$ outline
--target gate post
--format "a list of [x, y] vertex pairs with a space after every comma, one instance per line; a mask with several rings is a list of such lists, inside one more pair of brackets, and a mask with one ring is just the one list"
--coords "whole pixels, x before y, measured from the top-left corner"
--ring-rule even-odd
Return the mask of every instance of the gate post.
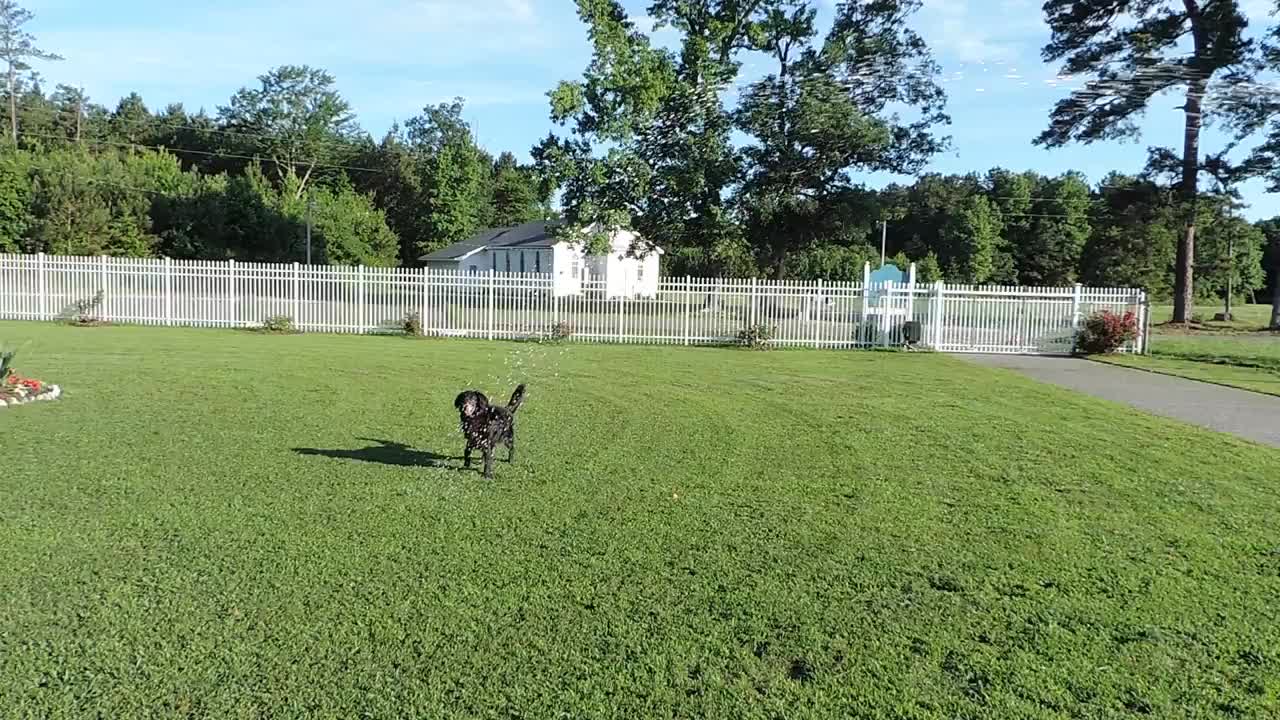
[[1076, 282], [1073, 289], [1072, 304], [1072, 326], [1073, 332], [1079, 329], [1081, 319], [1082, 285]]
[[931, 327], [932, 347], [934, 351], [939, 351], [943, 338], [945, 305], [944, 304], [944, 286], [942, 280], [937, 280], [934, 284], [934, 311], [931, 318]]

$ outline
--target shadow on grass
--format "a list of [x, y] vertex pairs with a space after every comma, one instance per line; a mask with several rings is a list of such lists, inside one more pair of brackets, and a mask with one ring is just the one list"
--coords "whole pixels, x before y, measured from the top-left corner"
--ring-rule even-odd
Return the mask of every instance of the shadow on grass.
[[384, 440], [364, 438], [358, 439], [375, 444], [356, 450], [337, 449], [294, 448], [293, 452], [306, 456], [319, 456], [331, 458], [405, 467], [427, 467], [444, 468], [459, 471], [474, 471], [474, 468], [467, 469], [457, 465], [449, 465], [450, 462], [461, 462], [463, 457], [441, 455], [428, 450], [416, 450], [405, 444]]

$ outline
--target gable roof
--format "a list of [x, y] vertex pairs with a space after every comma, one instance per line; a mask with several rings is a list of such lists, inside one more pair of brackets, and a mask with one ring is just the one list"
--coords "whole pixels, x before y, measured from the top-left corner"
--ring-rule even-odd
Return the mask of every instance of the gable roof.
[[428, 254], [421, 257], [420, 261], [436, 261], [459, 260], [479, 250], [499, 248], [549, 248], [561, 240], [548, 235], [548, 230], [557, 224], [553, 221], [537, 221], [506, 228], [486, 229], [469, 238]]

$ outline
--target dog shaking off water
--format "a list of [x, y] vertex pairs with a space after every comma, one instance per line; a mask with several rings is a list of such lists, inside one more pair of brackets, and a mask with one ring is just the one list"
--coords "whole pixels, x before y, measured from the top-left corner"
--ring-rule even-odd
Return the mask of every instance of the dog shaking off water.
[[483, 393], [471, 390], [460, 393], [454, 403], [460, 414], [461, 429], [466, 440], [464, 456], [464, 467], [470, 467], [472, 449], [479, 449], [483, 454], [485, 478], [493, 478], [493, 452], [500, 444], [508, 447], [508, 462], [514, 462], [515, 444], [515, 414], [524, 400], [525, 384], [519, 384], [506, 407], [492, 405]]

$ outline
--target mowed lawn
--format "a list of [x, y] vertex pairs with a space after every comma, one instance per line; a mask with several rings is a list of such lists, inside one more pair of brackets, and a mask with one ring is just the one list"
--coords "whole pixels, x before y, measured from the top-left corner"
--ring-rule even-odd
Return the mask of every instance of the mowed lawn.
[[[1193, 319], [1198, 319], [1200, 323], [1206, 327], [1226, 330], [1251, 331], [1264, 329], [1269, 325], [1272, 308], [1269, 304], [1235, 304], [1232, 310], [1233, 318], [1232, 322], [1218, 322], [1213, 320], [1214, 315], [1224, 311], [1223, 303], [1196, 305], [1193, 310]], [[1173, 306], [1169, 304], [1152, 305], [1152, 319], [1154, 323], [1161, 324], [1170, 322], [1173, 312]]]
[[1149, 356], [1117, 355], [1104, 358], [1108, 362], [1280, 396], [1280, 333], [1266, 332], [1241, 332], [1229, 326], [1217, 326], [1208, 331], [1185, 332], [1174, 326], [1157, 327], [1151, 338]]
[[[7, 717], [960, 718], [1274, 717], [1280, 713], [1280, 453], [938, 355], [422, 341], [391, 337], [269, 336], [237, 332], [0, 324], [0, 338], [31, 341], [17, 369], [66, 387], [63, 401], [0, 411], [0, 714]], [[461, 470], [453, 396], [471, 385], [506, 396], [520, 379], [529, 384], [516, 465], [499, 464], [493, 481]]]

